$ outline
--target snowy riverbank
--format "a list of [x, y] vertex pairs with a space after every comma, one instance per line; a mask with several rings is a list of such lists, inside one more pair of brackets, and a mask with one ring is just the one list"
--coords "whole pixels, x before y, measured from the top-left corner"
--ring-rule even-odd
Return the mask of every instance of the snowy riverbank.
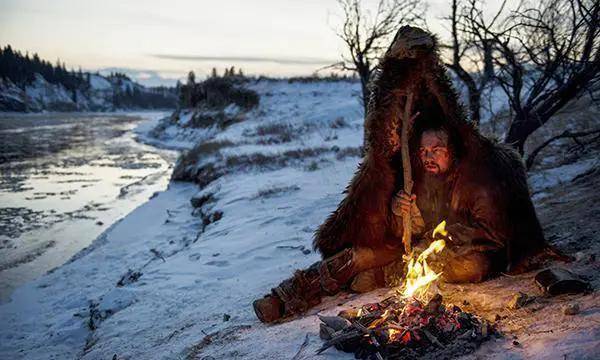
[[132, 129], [153, 119], [164, 117], [165, 112], [148, 112], [132, 113], [122, 112], [113, 114], [96, 113], [0, 114], [0, 302], [5, 302], [14, 288], [31, 280], [64, 263], [75, 254], [87, 246], [113, 223], [144, 203], [154, 192], [166, 189], [178, 152], [160, 149], [136, 141]]
[[[185, 175], [214, 176], [202, 190], [192, 183], [172, 182], [167, 189], [106, 230], [99, 238], [65, 265], [15, 291], [11, 302], [0, 306], [0, 358], [46, 359], [51, 358], [116, 359], [219, 359], [224, 358], [277, 359], [294, 357], [307, 337], [309, 343], [296, 358], [313, 358], [315, 350], [321, 345], [315, 313], [333, 314], [343, 308], [377, 299], [385, 290], [363, 295], [343, 295], [330, 299], [300, 319], [274, 326], [262, 325], [254, 316], [251, 303], [298, 268], [306, 267], [320, 258], [310, 248], [313, 232], [343, 197], [342, 192], [358, 165], [363, 130], [359, 102], [352, 95], [359, 91], [359, 84], [345, 82], [301, 84], [282, 82], [260, 82], [252, 85], [261, 95], [261, 106], [246, 115], [245, 120], [207, 137], [197, 162], [189, 163]], [[596, 293], [559, 300], [548, 298], [539, 311], [519, 310], [518, 326], [500, 321], [497, 325], [507, 333], [506, 337], [483, 347], [476, 355], [497, 358], [557, 358], [566, 354], [570, 358], [591, 358], [600, 341], [600, 313]], [[572, 268], [582, 271], [598, 270], [597, 263], [588, 263], [589, 255], [598, 253], [597, 223], [582, 231], [590, 235], [589, 246], [582, 250], [568, 247], [570, 222], [558, 228], [551, 225], [556, 216], [552, 202], [562, 185], [578, 177], [577, 195], [595, 186], [585, 175], [598, 163], [587, 159], [586, 165], [571, 172], [549, 173], [553, 181], [542, 175], [533, 185], [537, 192], [544, 192], [540, 213], [549, 237], [573, 252], [583, 252]], [[527, 275], [517, 279], [505, 277], [478, 285], [443, 287], [445, 297], [470, 301], [468, 310], [490, 317], [507, 312], [504, 305], [516, 290], [536, 292]], [[181, 146], [196, 132], [200, 139], [211, 129], [178, 131], [174, 127], [171, 139], [162, 139], [163, 146]], [[565, 301], [578, 301], [583, 309], [574, 321], [562, 314], [561, 307]], [[318, 358], [353, 358], [331, 348]], [[513, 336], [519, 337], [520, 347], [513, 346]], [[139, 129], [142, 139], [149, 129]], [[593, 284], [598, 287], [598, 276], [594, 275]]]

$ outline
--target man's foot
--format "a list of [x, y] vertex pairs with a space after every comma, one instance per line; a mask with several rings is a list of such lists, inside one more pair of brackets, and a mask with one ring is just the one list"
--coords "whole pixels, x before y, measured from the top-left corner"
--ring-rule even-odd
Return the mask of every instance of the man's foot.
[[273, 322], [283, 317], [284, 311], [284, 305], [282, 301], [276, 296], [270, 295], [266, 295], [264, 298], [253, 301], [253, 306], [256, 314], [260, 321], [267, 323]]

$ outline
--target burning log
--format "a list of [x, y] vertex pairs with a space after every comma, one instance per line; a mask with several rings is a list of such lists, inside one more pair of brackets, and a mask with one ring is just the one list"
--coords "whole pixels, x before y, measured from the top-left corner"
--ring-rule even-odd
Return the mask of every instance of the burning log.
[[[322, 322], [320, 334], [325, 341], [318, 354], [333, 346], [342, 351], [354, 353], [356, 358], [365, 359], [398, 359], [435, 358], [439, 357], [446, 358], [460, 356], [473, 351], [494, 332], [489, 323], [472, 314], [464, 312], [456, 305], [444, 305], [442, 295], [436, 294], [428, 301], [424, 300], [430, 284], [440, 276], [427, 266], [428, 255], [442, 251], [445, 245], [445, 241], [440, 239], [432, 242], [429, 247], [408, 261], [403, 289], [397, 289], [396, 294], [377, 303], [365, 304], [358, 311], [344, 310], [336, 317], [319, 316]], [[433, 237], [439, 234], [449, 238], [444, 221], [434, 230]]]
[[[335, 332], [317, 352], [320, 353], [332, 346], [344, 351], [354, 353], [357, 358], [366, 359], [409, 359], [425, 356], [432, 357], [451, 354], [453, 356], [465, 354], [473, 350], [489, 337], [493, 330], [487, 322], [471, 314], [462, 311], [459, 307], [442, 303], [442, 296], [438, 294], [425, 304], [413, 298], [390, 297], [379, 303], [364, 305], [347, 326]], [[324, 317], [330, 322], [332, 317]]]

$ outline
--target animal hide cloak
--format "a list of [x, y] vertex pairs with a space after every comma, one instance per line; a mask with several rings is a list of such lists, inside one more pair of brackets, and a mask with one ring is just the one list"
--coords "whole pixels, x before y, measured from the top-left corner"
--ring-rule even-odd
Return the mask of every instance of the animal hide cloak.
[[[494, 188], [500, 189], [506, 203], [506, 216], [511, 227], [506, 233], [510, 235], [504, 245], [509, 268], [517, 266], [520, 262], [544, 248], [545, 240], [529, 194], [525, 170], [521, 157], [511, 148], [484, 137], [467, 119], [438, 54], [437, 41], [432, 35], [418, 28], [405, 26], [401, 28], [375, 71], [370, 84], [371, 95], [365, 122], [366, 132], [365, 156], [345, 192], [345, 197], [336, 209], [316, 231], [313, 246], [325, 257], [331, 256], [343, 249], [353, 247], [378, 247], [388, 243], [401, 247], [402, 239], [392, 232], [393, 215], [390, 206], [393, 195], [403, 187], [402, 164], [400, 153], [401, 116], [406, 99], [407, 89], [412, 89], [414, 96], [413, 111], [421, 113], [414, 122], [417, 128], [431, 121], [443, 121], [460, 140], [460, 169], [474, 179], [492, 179]], [[411, 150], [413, 170], [417, 168], [415, 152]], [[415, 149], [418, 139], [410, 137], [411, 149]]]

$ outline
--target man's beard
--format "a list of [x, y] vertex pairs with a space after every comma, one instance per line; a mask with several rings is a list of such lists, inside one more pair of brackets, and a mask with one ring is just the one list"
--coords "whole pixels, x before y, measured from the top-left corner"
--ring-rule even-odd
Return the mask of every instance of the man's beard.
[[437, 173], [437, 174], [426, 171], [424, 171], [423, 175], [423, 179], [424, 188], [428, 190], [428, 191], [443, 190], [447, 181], [448, 176], [447, 172], [443, 173]]

